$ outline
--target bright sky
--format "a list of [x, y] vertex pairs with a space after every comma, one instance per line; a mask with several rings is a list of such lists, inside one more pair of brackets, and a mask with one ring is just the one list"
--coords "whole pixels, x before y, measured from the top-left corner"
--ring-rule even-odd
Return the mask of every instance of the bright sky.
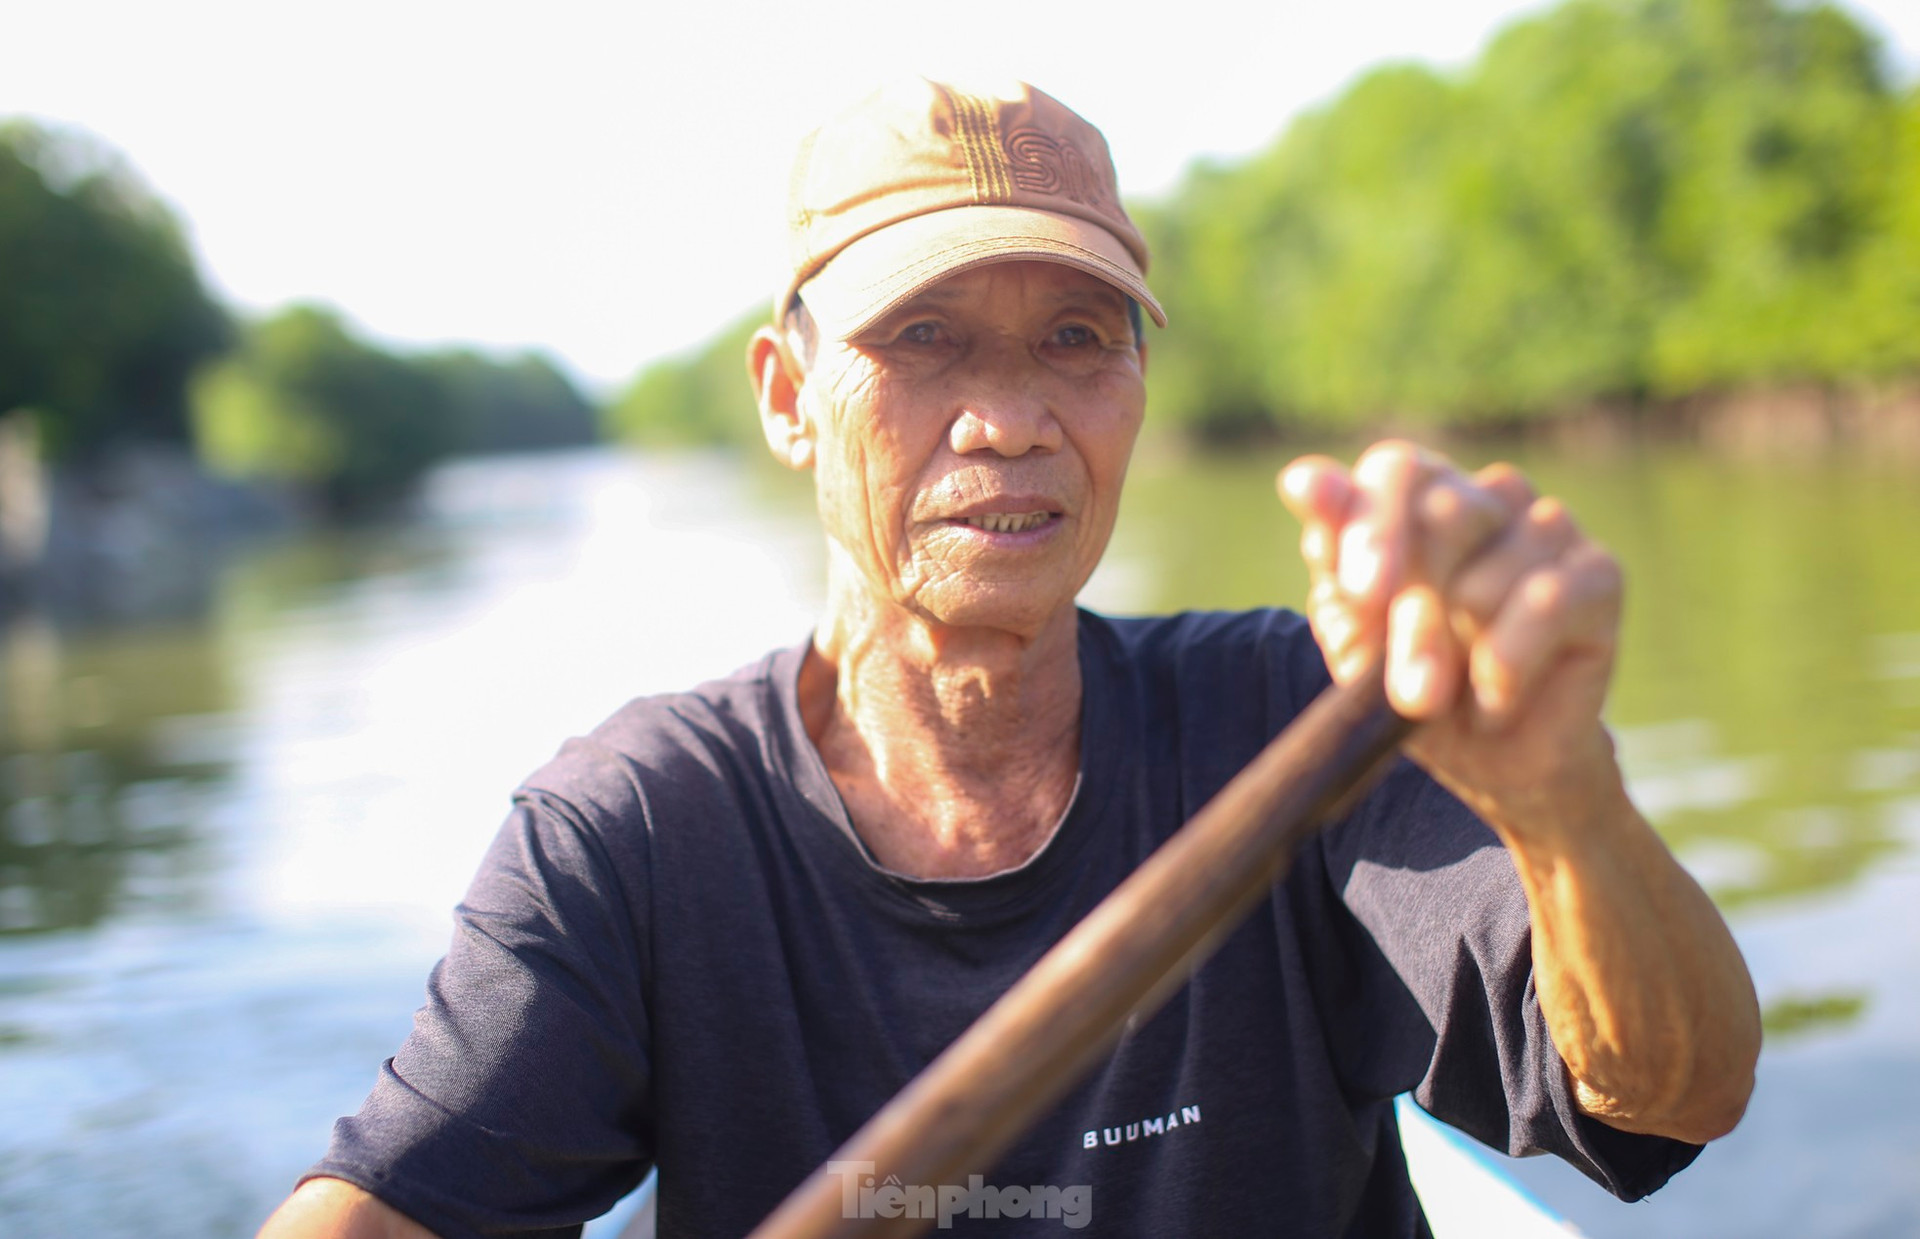
[[[733, 4], [356, 0], [304, 6], [251, 0], [1, 0], [0, 116], [23, 114], [88, 130], [123, 151], [148, 182], [186, 218], [206, 275], [231, 304], [261, 311], [301, 298], [329, 302], [385, 340], [546, 347], [596, 386], [625, 382], [643, 361], [693, 345], [778, 285], [781, 213], [790, 151], [804, 132], [893, 73], [988, 74], [1034, 81], [1104, 128], [1127, 194], [1163, 193], [1196, 155], [1241, 155], [1263, 146], [1298, 108], [1329, 97], [1361, 70], [1390, 58], [1462, 64], [1514, 15], [1543, 7], [1527, 0], [1164, 0], [1156, 5], [977, 0], [957, 5], [841, 0]], [[1909, 74], [1920, 64], [1920, 0], [1843, 0], [1882, 36]]]

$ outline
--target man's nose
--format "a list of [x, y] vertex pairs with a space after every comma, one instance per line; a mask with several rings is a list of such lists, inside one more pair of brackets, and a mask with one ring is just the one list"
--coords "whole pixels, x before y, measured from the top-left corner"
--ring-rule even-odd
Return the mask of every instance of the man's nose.
[[1017, 457], [1032, 451], [1052, 452], [1062, 447], [1064, 432], [1053, 411], [1045, 369], [1020, 346], [985, 350], [966, 371], [957, 413], [950, 429], [950, 445], [957, 455], [990, 450], [1004, 457]]

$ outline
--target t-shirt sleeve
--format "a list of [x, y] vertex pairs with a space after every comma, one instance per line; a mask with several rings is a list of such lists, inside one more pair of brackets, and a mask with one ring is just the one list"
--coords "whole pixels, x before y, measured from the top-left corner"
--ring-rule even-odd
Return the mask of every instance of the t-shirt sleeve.
[[[1701, 1146], [1613, 1129], [1578, 1110], [1569, 1073], [1552, 1042], [1534, 986], [1528, 905], [1510, 856], [1491, 829], [1414, 764], [1402, 758], [1348, 819], [1318, 836], [1318, 858], [1330, 890], [1335, 941], [1318, 944], [1333, 1030], [1329, 1041], [1348, 1088], [1356, 1094], [1384, 1098], [1407, 1090], [1433, 1116], [1514, 1157], [1556, 1154], [1622, 1199], [1637, 1200], [1654, 1191], [1696, 1158]], [[1284, 694], [1297, 709], [1330, 681], [1310, 634], [1302, 626], [1285, 634], [1294, 648], [1274, 663], [1288, 667]]]
[[1555, 1153], [1622, 1199], [1637, 1200], [1657, 1189], [1698, 1155], [1701, 1146], [1617, 1131], [1577, 1108], [1570, 1076], [1551, 1039], [1535, 990], [1527, 904], [1510, 856], [1490, 829], [1418, 768], [1403, 760], [1351, 818], [1320, 837], [1328, 876], [1358, 930], [1344, 952], [1347, 966], [1360, 970], [1352, 991], [1377, 1018], [1369, 1039], [1378, 1048], [1350, 1059], [1349, 1071], [1383, 1091], [1410, 1089], [1417, 1103], [1436, 1117], [1513, 1157]]
[[650, 1166], [648, 1025], [640, 934], [644, 884], [615, 869], [602, 840], [567, 802], [547, 793], [522, 792], [458, 910], [452, 946], [432, 973], [426, 1000], [404, 1045], [386, 1064], [359, 1114], [337, 1121], [327, 1156], [307, 1173], [352, 1181], [447, 1239], [484, 1235], [576, 1235], [581, 1223], [604, 1212], [642, 1179]]

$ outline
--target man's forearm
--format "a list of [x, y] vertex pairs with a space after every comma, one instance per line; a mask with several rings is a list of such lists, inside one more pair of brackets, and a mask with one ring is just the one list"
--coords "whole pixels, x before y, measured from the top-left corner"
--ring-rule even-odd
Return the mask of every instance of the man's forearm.
[[264, 1224], [256, 1239], [435, 1239], [434, 1234], [364, 1190], [345, 1181], [323, 1177], [306, 1180]]
[[1732, 1130], [1750, 1097], [1761, 1034], [1757, 1000], [1743, 960], [1718, 910], [1633, 806], [1610, 759], [1580, 787], [1530, 807], [1528, 823], [1492, 821], [1508, 842], [1529, 900], [1537, 993], [1556, 1047], [1571, 1073], [1582, 1109], [1611, 1126], [1703, 1143]]

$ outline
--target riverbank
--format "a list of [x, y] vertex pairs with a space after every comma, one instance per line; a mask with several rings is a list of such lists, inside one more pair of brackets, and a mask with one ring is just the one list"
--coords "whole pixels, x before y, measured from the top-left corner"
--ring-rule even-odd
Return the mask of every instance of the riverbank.
[[23, 418], [0, 421], [0, 617], [32, 606], [77, 621], [192, 616], [203, 610], [223, 552], [238, 543], [303, 527], [314, 519], [311, 510], [291, 491], [239, 484], [210, 475], [185, 448], [150, 443], [112, 448], [84, 465], [48, 466], [38, 460], [37, 445]]
[[1706, 393], [1661, 403], [1599, 405], [1559, 418], [1515, 426], [1519, 438], [1571, 452], [1617, 452], [1650, 442], [1694, 446], [1712, 455], [1746, 461], [1803, 459], [1833, 453], [1855, 454], [1864, 459], [1907, 466], [1920, 465], [1920, 386], [1905, 385], [1840, 389], [1804, 384]]
[[1250, 448], [1358, 451], [1382, 438], [1402, 437], [1433, 446], [1469, 461], [1525, 450], [1611, 459], [1649, 448], [1674, 447], [1737, 462], [1812, 460], [1836, 457], [1903, 468], [1920, 467], [1920, 383], [1838, 389], [1812, 383], [1702, 393], [1666, 401], [1604, 401], [1541, 416], [1437, 424], [1422, 419], [1385, 417], [1358, 429], [1315, 426], [1274, 427], [1263, 421], [1250, 421], [1234, 434], [1194, 437], [1179, 426], [1156, 426], [1151, 409], [1142, 450], [1176, 457], [1238, 454]]
[[[107, 451], [83, 465], [45, 466], [26, 418], [0, 418], [0, 617], [31, 607], [75, 621], [191, 616], [204, 606], [221, 555], [237, 543], [308, 528], [328, 517], [295, 488], [236, 483], [210, 474], [184, 447], [131, 444]], [[1267, 448], [1357, 451], [1382, 437], [1398, 435], [1434, 445], [1468, 462], [1537, 450], [1577, 459], [1612, 459], [1650, 448], [1679, 447], [1737, 462], [1855, 458], [1874, 467], [1920, 468], [1920, 382], [1839, 388], [1805, 384], [1705, 393], [1662, 402], [1603, 401], [1556, 415], [1449, 425], [1389, 421], [1341, 434], [1318, 428], [1258, 429], [1231, 439], [1197, 439], [1151, 417], [1137, 458], [1169, 461]]]

